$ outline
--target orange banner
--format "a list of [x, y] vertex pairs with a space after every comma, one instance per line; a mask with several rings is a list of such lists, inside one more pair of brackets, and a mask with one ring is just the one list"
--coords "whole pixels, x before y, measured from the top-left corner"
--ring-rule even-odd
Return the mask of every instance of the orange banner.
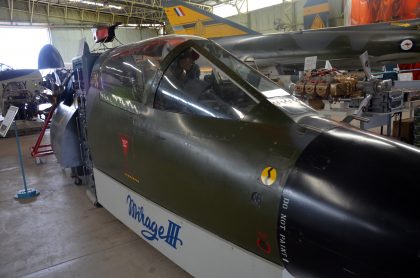
[[354, 25], [374, 23], [416, 18], [420, 17], [420, 0], [352, 0], [351, 15], [351, 24]]

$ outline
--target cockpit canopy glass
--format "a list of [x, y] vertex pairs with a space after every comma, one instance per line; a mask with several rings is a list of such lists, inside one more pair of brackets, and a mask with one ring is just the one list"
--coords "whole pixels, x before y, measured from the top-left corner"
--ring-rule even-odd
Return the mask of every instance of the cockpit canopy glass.
[[275, 97], [288, 96], [289, 94], [286, 90], [282, 89], [279, 85], [273, 82], [255, 70], [249, 67], [225, 50], [217, 45], [217, 44], [207, 41], [199, 41], [196, 43], [203, 47], [230, 69], [240, 76], [243, 80], [247, 82], [256, 89], [263, 94], [268, 98]]
[[244, 63], [215, 43], [205, 40], [197, 41], [197, 44], [201, 46], [220, 60], [223, 64], [242, 78], [242, 79], [261, 93], [273, 104], [282, 110], [294, 120], [297, 121], [301, 116], [316, 113], [313, 109], [297, 99], [279, 85], [275, 83], [254, 69], [244, 64]]
[[154, 105], [156, 109], [179, 113], [205, 116], [228, 119], [243, 119], [258, 103], [248, 93], [239, 87], [233, 80], [195, 48], [191, 47], [181, 52], [171, 63], [165, 72], [161, 80], [156, 93]]
[[174, 58], [162, 77], [155, 96], [154, 108], [178, 113], [191, 114], [229, 119], [244, 119], [259, 102], [259, 98], [256, 94], [260, 93], [269, 101], [295, 119], [307, 113], [313, 113], [313, 110], [299, 101], [280, 86], [250, 67], [216, 44], [207, 40], [195, 40], [191, 44]]
[[[247, 65], [215, 43], [207, 40], [191, 36], [163, 36], [124, 46], [111, 50], [102, 56], [100, 66], [92, 73], [91, 86], [100, 90], [102, 95], [108, 99], [120, 99], [125, 101], [142, 103], [148, 100], [150, 95], [146, 93], [150, 89], [155, 89], [154, 80], [159, 77], [159, 84], [154, 95], [154, 108], [172, 112], [192, 114], [229, 119], [242, 119], [258, 105], [263, 97], [293, 117], [299, 117], [304, 114], [314, 112], [295, 98], [277, 84]], [[160, 74], [163, 69], [164, 73], [162, 79]]]
[[[165, 36], [165, 37], [150, 39], [141, 43], [131, 44], [112, 50], [108, 53], [100, 69], [101, 75], [100, 81], [101, 87], [104, 93], [128, 100], [134, 100], [139, 102], [143, 101], [145, 97], [144, 93], [153, 80], [158, 69], [160, 69], [162, 61], [171, 50], [178, 45], [186, 41], [189, 37], [183, 37]], [[94, 88], [97, 85], [93, 84]]]

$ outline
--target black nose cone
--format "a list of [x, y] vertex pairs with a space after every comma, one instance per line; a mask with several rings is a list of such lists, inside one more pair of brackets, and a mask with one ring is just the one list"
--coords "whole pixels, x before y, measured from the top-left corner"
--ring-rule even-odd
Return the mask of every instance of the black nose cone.
[[323, 277], [420, 277], [420, 149], [365, 132], [340, 127], [319, 135], [303, 152], [288, 179], [284, 190], [280, 208], [279, 225], [279, 240], [280, 252], [287, 269], [296, 276]]

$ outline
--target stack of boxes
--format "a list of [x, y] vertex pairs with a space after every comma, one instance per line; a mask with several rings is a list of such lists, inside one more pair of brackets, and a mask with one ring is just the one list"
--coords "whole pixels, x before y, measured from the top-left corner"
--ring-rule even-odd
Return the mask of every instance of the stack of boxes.
[[[414, 134], [413, 136], [414, 126], [414, 120], [410, 118], [410, 119], [395, 120], [393, 123], [392, 134], [393, 137], [397, 138], [397, 139], [409, 144], [413, 144]], [[401, 128], [400, 126], [401, 123]]]

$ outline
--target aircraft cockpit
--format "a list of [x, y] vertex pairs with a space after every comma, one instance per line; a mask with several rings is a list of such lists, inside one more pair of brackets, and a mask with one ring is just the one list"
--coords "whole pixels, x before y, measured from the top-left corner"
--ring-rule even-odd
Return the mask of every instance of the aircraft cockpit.
[[312, 110], [293, 98], [288, 92], [214, 43], [205, 39], [191, 36], [166, 36], [147, 40], [141, 43], [132, 44], [115, 49], [101, 55], [92, 74], [91, 86], [100, 90], [102, 99], [113, 103], [112, 99], [119, 98], [118, 103], [124, 103], [132, 101], [149, 105], [155, 109], [170, 112], [234, 120], [242, 120], [262, 101], [270, 101], [288, 114], [299, 114], [312, 113]]
[[248, 114], [262, 101], [268, 100], [285, 112], [292, 118], [313, 113], [313, 110], [294, 98], [284, 89], [241, 61], [213, 42], [201, 39], [194, 39], [181, 44], [162, 62], [163, 76], [157, 88], [154, 100], [154, 108], [167, 111], [229, 119], [242, 119]]

